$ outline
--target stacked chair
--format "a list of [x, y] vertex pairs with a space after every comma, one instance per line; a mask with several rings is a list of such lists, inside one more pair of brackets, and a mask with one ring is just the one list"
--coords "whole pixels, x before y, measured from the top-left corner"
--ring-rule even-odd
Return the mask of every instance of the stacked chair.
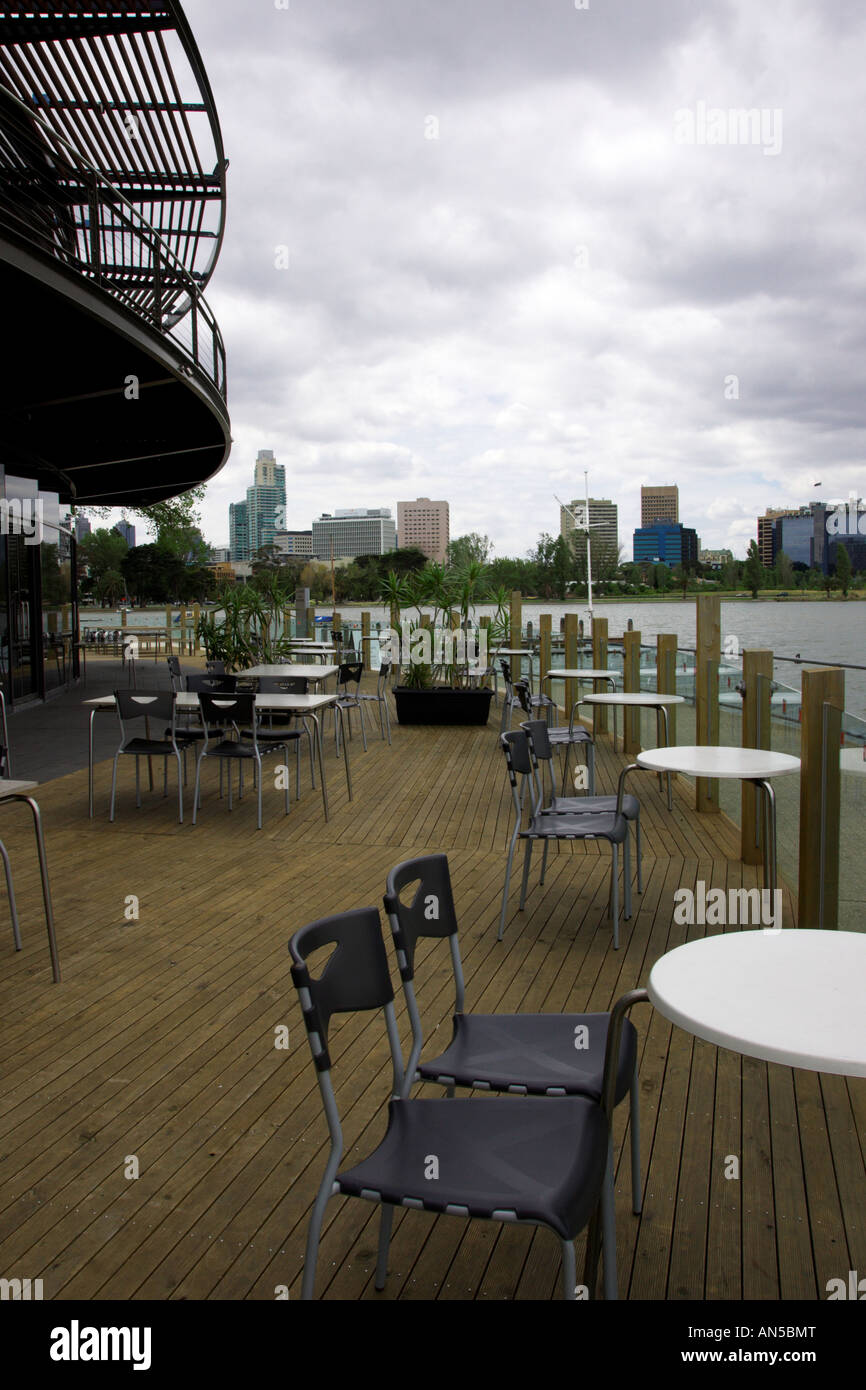
[[[626, 1012], [647, 993], [635, 990], [616, 1003], [610, 1014], [466, 1015], [455, 908], [445, 855], [434, 855], [401, 863], [388, 877], [385, 897], [412, 1028], [412, 1049], [405, 1067], [396, 1024], [394, 995], [378, 908], [369, 907], [325, 918], [301, 928], [289, 941], [293, 980], [298, 991], [330, 1134], [330, 1152], [314, 1204], [308, 1236], [301, 1298], [312, 1298], [325, 1207], [332, 1195], [356, 1196], [382, 1205], [375, 1285], [384, 1288], [394, 1207], [402, 1206], [472, 1218], [528, 1223], [552, 1229], [560, 1241], [564, 1298], [577, 1297], [574, 1240], [584, 1228], [588, 1230], [584, 1282], [588, 1296], [594, 1296], [599, 1254], [603, 1248], [604, 1297], [617, 1297], [611, 1123], [614, 1106], [631, 1095], [633, 1206], [640, 1211], [637, 1097], [637, 1036]], [[334, 1013], [382, 1009], [393, 1068], [386, 1135], [372, 1153], [341, 1171], [344, 1142], [331, 1073], [329, 1026]], [[437, 1060], [420, 1062], [423, 1038], [414, 982], [416, 944], [421, 937], [448, 937], [457, 990], [451, 1046]], [[414, 1081], [430, 1081], [447, 1087], [446, 1098], [414, 1099], [409, 1095]], [[456, 1086], [504, 1092], [495, 1104], [478, 1098], [453, 1099]], [[307, 961], [326, 946], [333, 949], [317, 977]], [[402, 896], [413, 883], [417, 885], [408, 904]], [[576, 1035], [586, 1035], [586, 1046], [577, 1046]]]

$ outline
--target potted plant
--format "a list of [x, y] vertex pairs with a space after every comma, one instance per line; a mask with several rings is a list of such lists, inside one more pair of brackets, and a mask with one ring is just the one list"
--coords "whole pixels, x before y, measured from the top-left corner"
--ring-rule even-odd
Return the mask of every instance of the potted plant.
[[[415, 606], [418, 621], [402, 624], [400, 679], [393, 692], [400, 724], [479, 725], [487, 724], [493, 691], [488, 685], [477, 689], [472, 684], [473, 651], [470, 636], [475, 626], [474, 605], [482, 597], [483, 567], [474, 561], [457, 572], [449, 573], [440, 564], [431, 564], [400, 586], [392, 573], [383, 585], [382, 599], [390, 605], [392, 629], [397, 629], [400, 607]], [[432, 617], [423, 611], [432, 607]]]

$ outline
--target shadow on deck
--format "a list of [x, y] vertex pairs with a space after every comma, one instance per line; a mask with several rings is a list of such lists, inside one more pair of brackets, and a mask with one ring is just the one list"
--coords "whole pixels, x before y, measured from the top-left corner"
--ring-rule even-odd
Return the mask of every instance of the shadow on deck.
[[[135, 811], [131, 759], [122, 768], [118, 820], [107, 823], [109, 763], [97, 766], [97, 816], [88, 821], [86, 770], [40, 786], [64, 983], [51, 985], [34, 850], [24, 812], [4, 809], [3, 834], [12, 855], [25, 949], [16, 957], [7, 920], [2, 927], [2, 1086], [0, 1096], [0, 1274], [43, 1278], [46, 1299], [273, 1299], [280, 1284], [298, 1296], [308, 1214], [324, 1163], [326, 1128], [287, 958], [287, 937], [303, 923], [331, 912], [380, 902], [389, 868], [415, 853], [448, 852], [459, 914], [469, 1007], [485, 1012], [601, 1010], [646, 978], [659, 955], [706, 929], [673, 924], [673, 890], [699, 880], [723, 889], [756, 885], [755, 870], [739, 862], [739, 835], [724, 817], [696, 817], [687, 784], [676, 784], [673, 815], [649, 773], [634, 779], [644, 807], [644, 889], [615, 953], [606, 914], [607, 846], [565, 846], [551, 857], [543, 888], [535, 871], [525, 914], [513, 885], [504, 943], [496, 942], [510, 803], [493, 710], [487, 729], [403, 729], [394, 724], [392, 748], [373, 736], [366, 756], [357, 735], [350, 746], [356, 793], [350, 804], [328, 727], [329, 824], [304, 767], [301, 799], [284, 818], [280, 793], [266, 786], [264, 830], [256, 832], [253, 795], [229, 814], [210, 768], [199, 825], [177, 825], [174, 800], [154, 793]], [[696, 1041], [645, 1006], [633, 1014], [640, 1035], [644, 1212], [631, 1214], [625, 1105], [616, 1112], [619, 1296], [634, 1299], [823, 1299], [827, 1280], [866, 1266], [863, 1217], [865, 1084], [766, 1064]], [[316, 1293], [332, 1298], [553, 1298], [559, 1294], [559, 1244], [550, 1233], [403, 1210], [396, 1215], [387, 1290], [373, 1293], [378, 1208], [338, 1198], [329, 1205]], [[382, 1134], [390, 1068], [379, 1016], [334, 1020], [332, 1039], [349, 1162]], [[450, 1037], [451, 979], [446, 946], [419, 950], [418, 993], [427, 1035]], [[598, 753], [598, 790], [613, 790], [621, 762], [605, 739]], [[78, 706], [68, 736], [86, 742], [86, 718]], [[278, 1025], [289, 1027], [289, 1050], [274, 1047]], [[728, 1178], [730, 1155], [739, 1158], [739, 1179]]]

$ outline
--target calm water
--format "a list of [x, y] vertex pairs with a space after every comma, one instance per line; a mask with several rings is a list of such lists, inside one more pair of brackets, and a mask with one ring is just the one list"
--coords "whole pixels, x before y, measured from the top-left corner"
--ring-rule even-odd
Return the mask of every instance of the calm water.
[[[866, 665], [866, 601], [808, 601], [754, 602], [722, 602], [722, 640], [735, 636], [740, 650], [751, 647], [769, 648], [779, 658], [801, 654], [804, 665], [844, 662]], [[631, 618], [643, 641], [652, 644], [659, 633], [675, 633], [682, 648], [695, 647], [695, 602], [689, 600], [664, 603], [602, 603], [595, 605], [597, 615], [608, 619], [610, 637], [622, 636]], [[536, 633], [541, 612], [552, 613], [555, 635], [566, 612], [577, 612], [589, 633], [589, 613], [586, 605], [548, 603], [523, 605], [523, 624], [531, 622]], [[846, 708], [850, 714], [866, 720], [866, 670], [846, 672]], [[165, 609], [129, 611], [129, 626], [164, 626]], [[793, 662], [777, 660], [775, 679], [799, 690], [800, 670]], [[107, 625], [119, 621], [118, 613], [81, 613], [81, 626]], [[362, 607], [340, 606], [342, 618], [359, 627]], [[387, 623], [387, 609], [369, 605], [372, 622]], [[489, 605], [478, 605], [478, 616], [494, 612]], [[319, 613], [328, 611], [320, 605]]]

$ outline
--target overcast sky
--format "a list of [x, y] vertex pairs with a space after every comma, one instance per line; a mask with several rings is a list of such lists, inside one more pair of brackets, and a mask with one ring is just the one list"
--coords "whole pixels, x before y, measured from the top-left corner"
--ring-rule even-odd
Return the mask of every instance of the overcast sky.
[[[679, 483], [681, 521], [696, 528], [705, 547], [729, 547], [742, 556], [764, 507], [866, 492], [863, 461], [864, 289], [864, 95], [866, 8], [860, 0], [597, 0], [580, 9], [573, 0], [287, 0], [186, 0], [184, 6], [213, 87], [229, 162], [227, 239], [208, 293], [226, 341], [234, 450], [209, 489], [202, 520], [210, 542], [228, 542], [228, 503], [244, 497], [258, 448], [272, 448], [287, 470], [288, 525], [307, 530], [314, 515], [341, 506], [390, 506], [421, 494], [450, 501], [452, 536], [476, 529], [489, 535], [498, 554], [526, 554], [542, 531], [557, 532], [559, 497], [580, 497], [588, 468], [590, 494], [619, 503], [620, 540], [630, 558], [641, 483]], [[735, 112], [751, 108], [759, 117], [741, 124]]]

